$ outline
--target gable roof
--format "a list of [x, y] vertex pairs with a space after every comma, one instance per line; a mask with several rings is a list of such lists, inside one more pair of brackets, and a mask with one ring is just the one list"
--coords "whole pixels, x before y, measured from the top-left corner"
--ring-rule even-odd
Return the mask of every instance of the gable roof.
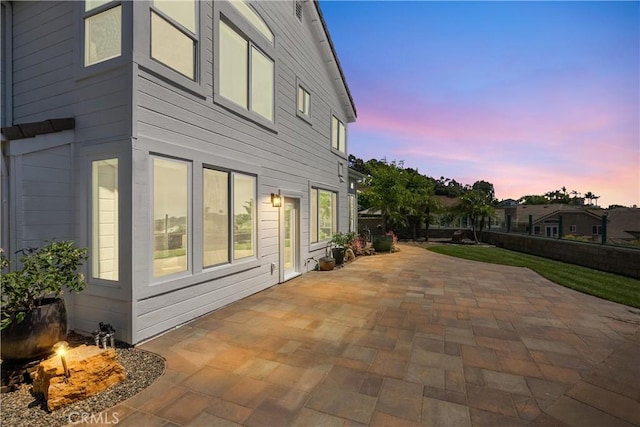
[[592, 217], [593, 219], [597, 221], [601, 220], [601, 216], [600, 216], [593, 212], [585, 209], [564, 209], [566, 210], [557, 209], [557, 210], [549, 212], [545, 215], [539, 217], [533, 220], [534, 223], [538, 223], [546, 220], [547, 219], [556, 215], [584, 215]]
[[335, 84], [344, 92], [340, 95], [342, 105], [348, 113], [347, 122], [355, 122], [357, 115], [355, 104], [345, 78], [344, 73], [339, 60], [333, 43], [330, 36], [326, 22], [324, 18], [319, 4], [319, 0], [313, 0], [314, 5], [319, 19], [315, 20], [312, 19], [312, 22], [317, 24], [316, 28], [320, 39], [320, 43], [328, 58], [327, 62]]
[[560, 213], [569, 213], [582, 212], [586, 211], [585, 207], [572, 205], [560, 204], [547, 204], [543, 205], [518, 205], [516, 208], [516, 216], [519, 221], [528, 220], [528, 216], [532, 214], [533, 221], [537, 221], [540, 217], [546, 217], [553, 214]]
[[610, 239], [630, 240], [635, 240], [640, 239], [640, 208], [615, 208], [607, 211], [608, 215], [608, 221], [607, 234]]

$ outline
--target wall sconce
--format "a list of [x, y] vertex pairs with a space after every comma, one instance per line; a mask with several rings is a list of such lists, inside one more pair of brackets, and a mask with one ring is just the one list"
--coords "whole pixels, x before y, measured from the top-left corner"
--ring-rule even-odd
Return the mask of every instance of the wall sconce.
[[271, 203], [273, 207], [281, 207], [282, 205], [282, 199], [280, 195], [279, 194], [271, 193]]
[[70, 378], [70, 373], [66, 362], [65, 355], [68, 350], [69, 350], [69, 346], [67, 342], [65, 341], [59, 341], [61, 342], [57, 342], [53, 347], [53, 349], [60, 357], [62, 362], [64, 374], [66, 378]]

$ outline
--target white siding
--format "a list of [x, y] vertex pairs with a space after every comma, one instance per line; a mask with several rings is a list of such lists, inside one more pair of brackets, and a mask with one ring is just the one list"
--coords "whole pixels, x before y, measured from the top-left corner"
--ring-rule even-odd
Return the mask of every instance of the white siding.
[[[134, 227], [134, 251], [137, 270], [134, 274], [134, 301], [137, 313], [134, 340], [141, 340], [233, 301], [277, 283], [280, 275], [277, 269], [271, 275], [270, 264], [279, 262], [278, 211], [269, 204], [269, 194], [283, 190], [300, 194], [301, 259], [325, 254], [323, 250], [310, 251], [309, 236], [309, 187], [311, 183], [322, 183], [330, 189], [339, 190], [339, 229], [346, 232], [348, 224], [347, 182], [341, 183], [338, 177], [338, 161], [345, 163], [347, 159], [331, 152], [330, 117], [335, 113], [346, 123], [349, 114], [342, 109], [336, 88], [327, 70], [328, 65], [311, 22], [298, 22], [290, 2], [259, 2], [254, 4], [276, 36], [275, 132], [264, 128], [243, 117], [224, 108], [213, 102], [213, 43], [211, 39], [215, 11], [207, 4], [202, 4], [202, 9], [207, 15], [201, 39], [206, 53], [201, 70], [203, 93], [194, 93], [177, 84], [172, 84], [146, 71], [148, 65], [139, 51], [135, 57], [141, 58], [135, 85], [137, 89], [135, 112], [137, 120], [137, 147], [141, 148], [133, 170], [147, 169], [149, 152], [178, 156], [194, 162], [194, 170], [203, 163], [229, 168], [224, 159], [237, 159], [260, 169], [258, 193], [259, 243], [260, 254], [258, 267], [212, 280], [196, 270], [192, 277], [158, 285], [151, 285], [149, 275], [148, 233], [149, 197], [139, 197]], [[310, 124], [296, 116], [297, 78], [312, 91]], [[141, 174], [134, 187], [140, 186], [140, 196], [147, 194], [148, 176]], [[308, 4], [305, 16], [314, 11], [314, 4]], [[175, 147], [175, 151], [164, 152], [165, 144]], [[199, 193], [198, 183], [194, 183], [194, 195]]]

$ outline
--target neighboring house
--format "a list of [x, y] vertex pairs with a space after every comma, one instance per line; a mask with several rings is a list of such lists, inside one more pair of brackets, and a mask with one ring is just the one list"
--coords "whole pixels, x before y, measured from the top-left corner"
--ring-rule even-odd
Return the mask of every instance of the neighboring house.
[[67, 300], [72, 329], [92, 332], [101, 321], [113, 324], [119, 339], [135, 344], [215, 309], [308, 271], [307, 258], [322, 256], [332, 234], [353, 227], [347, 158], [347, 124], [356, 121], [356, 110], [317, 1], [172, 1], [2, 1], [2, 215], [1, 244], [11, 256], [20, 248], [41, 245], [45, 239], [71, 239], [91, 252], [85, 272], [89, 286], [84, 292]]
[[615, 208], [606, 211], [608, 221], [607, 232], [607, 237], [610, 242], [617, 243], [640, 243], [640, 208]]
[[591, 211], [582, 206], [559, 204], [550, 204], [546, 205], [521, 205], [504, 207], [505, 223], [509, 221], [510, 216], [510, 230], [514, 232], [529, 232], [529, 216], [531, 216], [533, 229], [531, 234], [557, 238], [559, 234], [560, 216], [562, 216], [563, 234], [592, 239], [597, 239], [601, 234], [601, 211]]

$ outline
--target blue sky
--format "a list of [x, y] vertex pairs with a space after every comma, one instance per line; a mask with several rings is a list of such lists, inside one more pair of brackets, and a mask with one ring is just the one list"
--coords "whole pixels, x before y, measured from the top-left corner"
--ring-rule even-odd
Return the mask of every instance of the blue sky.
[[321, 0], [321, 7], [358, 111], [358, 121], [349, 127], [348, 152], [364, 159], [404, 160], [404, 164], [432, 177], [444, 176], [469, 185], [480, 179], [493, 182], [498, 199], [543, 193], [561, 188], [600, 195], [599, 206], [640, 204], [640, 2], [517, 2], [333, 1]]

